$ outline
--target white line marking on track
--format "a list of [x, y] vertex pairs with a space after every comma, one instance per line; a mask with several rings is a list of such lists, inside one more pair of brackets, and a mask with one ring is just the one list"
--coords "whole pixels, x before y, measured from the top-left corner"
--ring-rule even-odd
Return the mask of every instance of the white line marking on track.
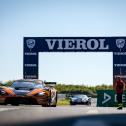
[[16, 110], [20, 108], [0, 108], [0, 112], [5, 111], [12, 110]]
[[98, 110], [94, 109], [95, 110], [91, 109], [93, 110], [89, 110], [85, 113], [90, 114], [98, 114]]

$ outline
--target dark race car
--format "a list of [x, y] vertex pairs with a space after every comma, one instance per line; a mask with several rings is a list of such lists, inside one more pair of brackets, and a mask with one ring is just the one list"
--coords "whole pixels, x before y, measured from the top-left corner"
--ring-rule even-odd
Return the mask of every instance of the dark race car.
[[77, 95], [72, 95], [74, 96], [70, 97], [70, 103], [71, 105], [82, 104], [91, 105], [91, 97], [86, 96], [88, 95], [79, 94], [75, 94]]
[[[57, 90], [52, 86], [47, 86], [48, 82], [46, 82], [46, 85], [43, 81], [39, 80], [16, 80], [18, 81], [14, 81], [10, 87], [1, 86], [0, 89], [0, 104], [10, 104], [14, 105], [25, 104], [38, 104], [47, 107], [49, 106], [56, 107], [57, 101]], [[51, 82], [48, 83], [51, 84]]]

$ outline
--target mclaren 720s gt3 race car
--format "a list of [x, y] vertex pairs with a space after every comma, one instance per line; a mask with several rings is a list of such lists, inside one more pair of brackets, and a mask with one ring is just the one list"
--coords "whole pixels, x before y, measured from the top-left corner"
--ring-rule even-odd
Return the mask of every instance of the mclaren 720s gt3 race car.
[[14, 81], [10, 87], [0, 86], [0, 104], [6, 105], [9, 104], [13, 105], [26, 104], [37, 105], [35, 104], [41, 105], [45, 107], [56, 107], [57, 101], [57, 90], [52, 85], [56, 82], [44, 82], [40, 80], [26, 80], [22, 79], [24, 80], [18, 80]]

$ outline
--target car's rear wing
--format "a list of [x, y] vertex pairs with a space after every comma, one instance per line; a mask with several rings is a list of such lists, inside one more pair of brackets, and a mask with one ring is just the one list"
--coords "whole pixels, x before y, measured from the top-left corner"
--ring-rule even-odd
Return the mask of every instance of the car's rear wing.
[[56, 84], [56, 82], [48, 82], [44, 81], [45, 85], [50, 87], [54, 87]]

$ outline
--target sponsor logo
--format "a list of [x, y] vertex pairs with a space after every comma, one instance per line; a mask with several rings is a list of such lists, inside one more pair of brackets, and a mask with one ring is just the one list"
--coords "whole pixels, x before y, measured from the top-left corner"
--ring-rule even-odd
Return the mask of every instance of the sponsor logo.
[[126, 75], [116, 75], [113, 77], [117, 78], [118, 77], [122, 78], [126, 78]]
[[30, 50], [30, 52], [32, 48], [33, 49], [35, 45], [35, 40], [33, 39], [27, 39], [26, 42], [27, 46]]
[[125, 39], [116, 39], [116, 46], [120, 49], [122, 49], [124, 47], [125, 43]]
[[35, 78], [36, 80], [37, 76], [38, 75], [25, 75], [25, 79], [34, 79]]
[[111, 96], [106, 93], [104, 93], [104, 101], [103, 99], [102, 104], [104, 104], [108, 102], [110, 99], [111, 101]]
[[25, 64], [25, 67], [37, 67], [37, 64]]
[[126, 64], [114, 64], [115, 67], [126, 67]]
[[114, 52], [114, 55], [126, 55], [126, 52]]
[[[122, 101], [123, 103], [126, 102], [126, 97], [124, 93], [122, 96]], [[117, 94], [115, 94], [115, 102], [117, 102]]]
[[29, 55], [29, 56], [31, 55], [34, 56], [32, 55], [36, 56], [38, 54], [36, 52], [32, 53], [34, 52], [25, 52], [25, 55]]
[[109, 45], [105, 43], [106, 41], [106, 39], [97, 39], [99, 40], [95, 39], [87, 39], [89, 40], [83, 39], [45, 39], [45, 40], [47, 43], [49, 50], [53, 50], [54, 48], [58, 50], [109, 50]]
[[[103, 95], [103, 99], [102, 104], [104, 104], [110, 101], [115, 102], [117, 102], [117, 94], [114, 94], [114, 98], [113, 96], [110, 96], [113, 94], [104, 93]], [[126, 102], [126, 95], [124, 93], [122, 96], [122, 102]]]

